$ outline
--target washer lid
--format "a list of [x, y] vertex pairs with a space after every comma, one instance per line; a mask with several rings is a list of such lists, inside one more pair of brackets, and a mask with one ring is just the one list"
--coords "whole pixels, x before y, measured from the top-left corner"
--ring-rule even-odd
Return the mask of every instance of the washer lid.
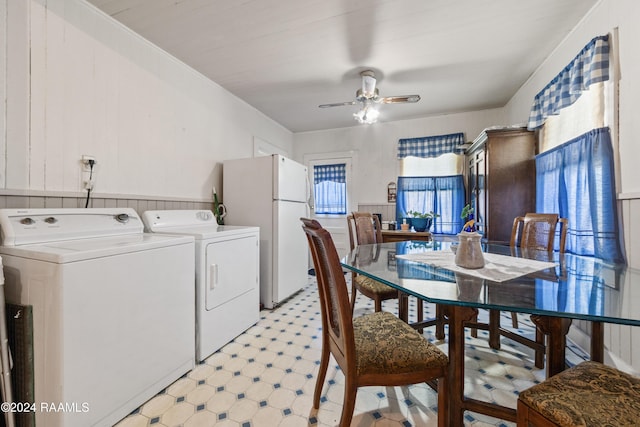
[[38, 244], [14, 246], [0, 246], [0, 253], [18, 257], [60, 264], [100, 258], [111, 256], [144, 251], [179, 245], [190, 245], [189, 250], [194, 251], [193, 246], [194, 238], [189, 236], [166, 235], [146, 233], [119, 236], [101, 237], [95, 238], [49, 242]]

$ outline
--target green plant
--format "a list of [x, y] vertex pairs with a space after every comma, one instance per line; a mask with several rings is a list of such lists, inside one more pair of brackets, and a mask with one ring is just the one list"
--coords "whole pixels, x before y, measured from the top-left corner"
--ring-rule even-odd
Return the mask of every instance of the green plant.
[[473, 213], [474, 209], [470, 204], [466, 204], [461, 212], [461, 219], [467, 219], [468, 216]]
[[407, 215], [411, 216], [415, 218], [433, 218], [440, 217], [440, 215], [435, 213], [431, 211], [427, 213], [423, 213], [416, 211], [414, 211], [410, 210], [412, 211], [407, 211]]
[[463, 226], [462, 230], [468, 232], [474, 232], [478, 230], [475, 223], [474, 214], [473, 216], [474, 208], [470, 204], [466, 204], [461, 213], [461, 219], [467, 222]]

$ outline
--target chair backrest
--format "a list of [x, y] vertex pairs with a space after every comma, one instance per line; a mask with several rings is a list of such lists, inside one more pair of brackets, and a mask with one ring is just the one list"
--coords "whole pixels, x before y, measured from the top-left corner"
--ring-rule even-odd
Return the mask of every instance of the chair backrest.
[[352, 212], [355, 231], [355, 241], [357, 245], [382, 243], [382, 238], [381, 225], [378, 216], [371, 213], [361, 212]]
[[350, 369], [355, 369], [355, 347], [351, 307], [345, 278], [336, 248], [329, 232], [323, 228], [316, 220], [301, 218], [304, 232], [306, 233], [314, 264], [319, 291], [322, 315], [323, 332], [323, 339], [330, 349], [336, 360], [343, 370]]
[[558, 214], [536, 213], [528, 213], [523, 217], [516, 217], [513, 223], [510, 246], [519, 246], [522, 248], [531, 248], [539, 250], [553, 251], [557, 224], [560, 224], [560, 233], [559, 252], [564, 253], [565, 249], [566, 237], [568, 222], [567, 218], [559, 218]]
[[355, 228], [355, 220], [353, 215], [352, 213], [347, 215], [347, 223], [349, 238], [350, 245], [350, 249], [352, 252], [356, 245], [355, 234], [356, 233]]

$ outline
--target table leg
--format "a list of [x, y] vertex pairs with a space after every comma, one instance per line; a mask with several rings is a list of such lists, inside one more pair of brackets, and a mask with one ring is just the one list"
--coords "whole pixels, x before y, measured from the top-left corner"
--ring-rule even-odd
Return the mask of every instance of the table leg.
[[443, 306], [438, 304], [437, 304], [435, 309], [436, 313], [436, 318], [439, 320], [436, 324], [436, 329], [435, 336], [437, 340], [441, 340], [445, 339], [445, 322], [446, 322], [444, 317], [445, 315], [443, 311]]
[[400, 291], [398, 293], [398, 311], [399, 309], [398, 316], [399, 318], [406, 323], [408, 323], [408, 294]]
[[446, 306], [442, 308], [449, 321], [449, 339], [448, 344], [449, 372], [450, 426], [463, 426], [464, 420], [464, 370], [465, 348], [465, 337], [464, 324], [477, 316], [478, 310], [470, 307], [456, 306]]
[[500, 347], [500, 330], [501, 312], [498, 310], [489, 309], [489, 344], [490, 348], [498, 350]]
[[591, 322], [591, 343], [590, 348], [591, 356], [591, 360], [603, 363], [604, 359], [604, 326], [602, 322]]
[[566, 360], [565, 354], [566, 346], [566, 336], [572, 323], [572, 319], [535, 315], [531, 315], [531, 321], [548, 337], [547, 344], [547, 378], [565, 370]]

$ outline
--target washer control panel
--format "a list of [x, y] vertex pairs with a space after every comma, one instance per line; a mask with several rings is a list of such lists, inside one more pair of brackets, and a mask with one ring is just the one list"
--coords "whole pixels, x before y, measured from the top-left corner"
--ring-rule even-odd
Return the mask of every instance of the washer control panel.
[[143, 222], [132, 208], [95, 208], [85, 209], [79, 208], [77, 209], [0, 209], [0, 233], [2, 240], [2, 245], [9, 246], [40, 243], [63, 240], [89, 238], [139, 233], [143, 233]]

